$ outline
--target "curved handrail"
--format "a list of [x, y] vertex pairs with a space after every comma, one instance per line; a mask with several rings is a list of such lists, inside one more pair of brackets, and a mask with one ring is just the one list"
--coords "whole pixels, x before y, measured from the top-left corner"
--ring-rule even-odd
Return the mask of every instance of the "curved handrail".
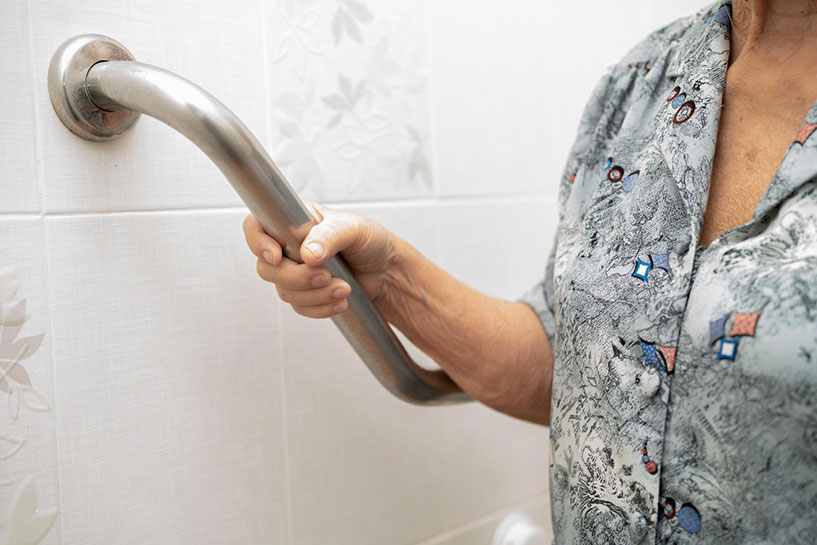
[[[299, 247], [315, 219], [261, 145], [245, 125], [220, 101], [190, 81], [161, 68], [129, 60], [110, 60], [89, 55], [89, 44], [94, 40], [106, 40], [105, 45], [121, 46], [109, 38], [92, 35], [70, 39], [55, 53], [49, 72], [49, 88], [55, 111], [70, 130], [87, 139], [100, 140], [128, 129], [139, 117], [123, 121], [128, 125], [117, 132], [112, 118], [118, 111], [120, 122], [124, 111], [144, 113], [176, 129], [201, 149], [220, 169], [254, 216], [281, 245], [287, 257], [300, 262]], [[370, 370], [385, 388], [401, 400], [416, 404], [448, 404], [471, 399], [443, 372], [424, 369], [413, 361], [390, 327], [365, 294], [341, 256], [334, 256], [325, 265], [332, 275], [346, 281], [352, 288], [347, 311], [332, 318], [334, 322]], [[77, 124], [94, 124], [102, 133], [88, 134]], [[129, 53], [122, 46], [119, 58], [129, 58]], [[67, 74], [72, 70], [83, 70], [86, 76]], [[77, 56], [90, 62], [83, 67]]]

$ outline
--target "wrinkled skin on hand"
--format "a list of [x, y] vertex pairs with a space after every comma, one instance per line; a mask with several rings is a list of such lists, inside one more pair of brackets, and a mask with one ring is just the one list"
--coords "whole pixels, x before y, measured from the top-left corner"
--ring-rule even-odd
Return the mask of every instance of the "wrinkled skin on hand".
[[318, 222], [309, 231], [300, 248], [300, 257], [304, 263], [297, 263], [284, 256], [280, 244], [267, 234], [254, 215], [248, 215], [244, 221], [244, 230], [247, 243], [252, 253], [258, 257], [257, 272], [262, 279], [275, 283], [280, 298], [291, 305], [298, 314], [313, 318], [328, 318], [345, 311], [348, 307], [347, 298], [352, 288], [343, 280], [331, 277], [329, 272], [323, 265], [334, 255], [341, 253], [365, 292], [376, 305], [387, 299], [396, 254], [393, 235], [385, 228], [376, 222], [355, 214], [337, 211], [315, 203], [307, 202]]

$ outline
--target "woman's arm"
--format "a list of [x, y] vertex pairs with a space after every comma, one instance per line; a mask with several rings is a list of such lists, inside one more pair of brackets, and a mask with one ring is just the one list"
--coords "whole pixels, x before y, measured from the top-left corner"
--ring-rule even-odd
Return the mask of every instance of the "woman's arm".
[[436, 361], [461, 388], [477, 400], [503, 413], [539, 424], [547, 424], [549, 420], [553, 357], [547, 335], [534, 311], [526, 305], [490, 297], [469, 287], [435, 265], [411, 245], [371, 220], [311, 204], [320, 222], [310, 230], [301, 248], [302, 265], [283, 257], [279, 246], [251, 215], [243, 223], [248, 244], [258, 259], [258, 272], [261, 277], [276, 284], [279, 296], [301, 315], [317, 318], [330, 317], [347, 309], [345, 298], [352, 290], [344, 281], [330, 276], [322, 264], [341, 251], [367, 294], [388, 321], [405, 334], [413, 343]]
[[396, 252], [386, 297], [378, 307], [386, 319], [407, 336], [414, 344], [438, 363], [461, 388], [477, 400], [503, 413], [540, 424], [547, 424], [549, 419], [553, 356], [547, 335], [534, 311], [524, 303], [512, 302], [488, 296], [459, 281], [433, 263], [411, 245], [393, 235]]

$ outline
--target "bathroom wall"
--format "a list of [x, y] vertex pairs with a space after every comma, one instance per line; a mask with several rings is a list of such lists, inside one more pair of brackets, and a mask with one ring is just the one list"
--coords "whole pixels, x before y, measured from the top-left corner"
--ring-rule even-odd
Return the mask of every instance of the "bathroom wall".
[[519, 509], [547, 527], [547, 430], [505, 417], [475, 404], [443, 408], [414, 407], [395, 400], [380, 387], [329, 322], [306, 320], [276, 301], [274, 288], [255, 277], [255, 259], [245, 248], [240, 223], [247, 212], [215, 167], [183, 137], [148, 117], [115, 143], [91, 144], [68, 133], [53, 114], [46, 91], [46, 72], [53, 50], [68, 37], [95, 31], [123, 42], [140, 61], [159, 65], [193, 80], [223, 100], [253, 130], [304, 196], [381, 221], [469, 284], [500, 297], [515, 298], [538, 279], [555, 229], [555, 186], [585, 99], [600, 73], [649, 30], [700, 7], [700, 0], [547, 3], [534, 1], [262, 0], [228, 2], [180, 0], [87, 1], [3, 0], [0, 13], [0, 389], [0, 543], [86, 545], [99, 544], [486, 545], [503, 514]]

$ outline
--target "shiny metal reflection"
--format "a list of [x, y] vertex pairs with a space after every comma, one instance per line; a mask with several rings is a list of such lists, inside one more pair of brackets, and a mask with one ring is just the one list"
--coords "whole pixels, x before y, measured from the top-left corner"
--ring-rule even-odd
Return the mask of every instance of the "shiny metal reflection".
[[[220, 169], [249, 209], [280, 244], [289, 258], [299, 261], [300, 244], [316, 221], [255, 137], [229, 109], [207, 92], [186, 79], [160, 68], [136, 62], [127, 50], [115, 40], [99, 35], [83, 35], [68, 40], [55, 52], [49, 71], [49, 92], [54, 109], [60, 119], [71, 131], [85, 139], [97, 141], [109, 140], [125, 132], [135, 124], [141, 113], [158, 119], [184, 135], [201, 149]], [[336, 256], [325, 265], [334, 276], [341, 278], [352, 286], [348, 310], [332, 320], [381, 384], [396, 397], [414, 404], [435, 405], [461, 402], [471, 400], [444, 372], [423, 369], [412, 360], [392, 330], [362, 290], [342, 257]]]

